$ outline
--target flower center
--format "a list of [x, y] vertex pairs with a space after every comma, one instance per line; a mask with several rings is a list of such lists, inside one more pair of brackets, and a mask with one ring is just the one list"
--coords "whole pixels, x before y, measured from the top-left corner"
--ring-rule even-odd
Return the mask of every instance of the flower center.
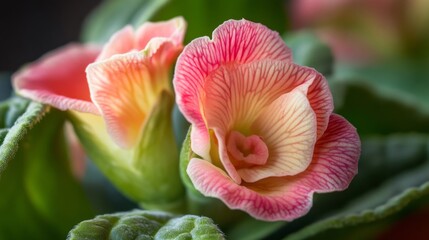
[[264, 165], [267, 161], [269, 154], [267, 146], [261, 137], [257, 135], [245, 136], [237, 131], [232, 131], [229, 135], [227, 142], [227, 149], [230, 155], [233, 159], [236, 167], [243, 167], [251, 165]]

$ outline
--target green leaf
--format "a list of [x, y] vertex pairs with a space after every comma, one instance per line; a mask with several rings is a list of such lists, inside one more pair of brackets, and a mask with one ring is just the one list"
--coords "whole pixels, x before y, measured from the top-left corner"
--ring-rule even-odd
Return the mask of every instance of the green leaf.
[[319, 39], [316, 34], [310, 31], [302, 31], [298, 32], [292, 32], [286, 35], [284, 38], [285, 43], [292, 49], [293, 58], [293, 62], [300, 65], [305, 66], [312, 67], [321, 73], [326, 77], [332, 74], [334, 61], [332, 53], [330, 48]]
[[[380, 189], [366, 196], [350, 206], [337, 215], [315, 223], [285, 238], [286, 240], [308, 239], [311, 237], [315, 239], [334, 239], [332, 238], [341, 239], [353, 236], [354, 239], [363, 239], [374, 238], [381, 233], [390, 225], [412, 209], [427, 203], [429, 199], [429, 183], [427, 176], [429, 169], [429, 165], [424, 168], [412, 172], [406, 176], [402, 176], [395, 180], [386, 184]], [[420, 186], [408, 188], [399, 194], [397, 193], [403, 182], [414, 183], [420, 178], [426, 178], [426, 182]], [[365, 205], [371, 205], [375, 202], [385, 201], [383, 200], [388, 199], [387, 201], [372, 208], [366, 209]], [[367, 210], [362, 210], [358, 211], [358, 209], [365, 209]], [[398, 194], [393, 196], [391, 194]], [[375, 226], [378, 226], [378, 230]]]
[[69, 240], [92, 239], [147, 239], [225, 239], [222, 233], [213, 222], [212, 220], [206, 217], [200, 217], [191, 215], [177, 216], [163, 212], [138, 210], [134, 210], [129, 212], [101, 215], [93, 219], [84, 221], [80, 223], [71, 230], [68, 237]]
[[266, 222], [258, 220], [251, 218], [241, 221], [229, 231], [225, 232], [229, 240], [238, 240], [242, 239], [251, 240], [256, 240], [263, 239], [268, 236], [272, 233], [280, 228], [285, 225], [285, 222]]
[[379, 232], [401, 216], [420, 204], [428, 195], [427, 185], [429, 181], [429, 137], [423, 134], [393, 134], [395, 135], [367, 137], [362, 140], [362, 154], [359, 163], [359, 173], [353, 180], [348, 189], [342, 192], [322, 194], [316, 194], [313, 201], [313, 207], [306, 216], [289, 223], [276, 233], [276, 236], [289, 236], [293, 239], [305, 239], [313, 235], [317, 239], [324, 239], [324, 232], [329, 231], [331, 239], [344, 230], [338, 228], [355, 227], [361, 226], [361, 228], [373, 226], [371, 233]]
[[161, 7], [169, 0], [129, 0], [125, 1], [115, 0], [106, 0], [96, 8], [86, 20], [81, 37], [84, 42], [89, 42], [104, 43], [109, 39], [111, 35], [126, 25], [131, 24], [136, 26], [146, 21]]
[[32, 128], [41, 120], [48, 110], [48, 107], [35, 103], [30, 104], [27, 100], [20, 98], [13, 98], [0, 103], [0, 144], [1, 142], [0, 151], [0, 178], [10, 160], [14, 158], [20, 143], [26, 135], [27, 131]]
[[351, 83], [369, 87], [371, 89], [376, 92], [376, 94], [384, 98], [397, 101], [408, 106], [414, 107], [424, 114], [429, 115], [429, 100], [428, 96], [429, 82], [429, 69], [426, 62], [411, 62], [404, 59], [399, 59], [386, 62], [364, 66], [349, 65], [343, 64], [338, 64], [335, 68], [335, 81], [346, 83]]
[[71, 227], [78, 222], [92, 215], [92, 210], [81, 187], [71, 173], [70, 164], [63, 132], [64, 117], [62, 113], [43, 105], [16, 97], [0, 104], [0, 127], [5, 134], [0, 148], [0, 211], [3, 215], [0, 219], [0, 239], [55, 239], [64, 238]]
[[356, 83], [338, 81], [334, 81], [329, 82], [331, 87], [335, 102], [336, 112], [349, 120], [357, 129], [361, 136], [377, 134], [382, 134], [384, 135], [401, 132], [405, 133], [410, 132], [416, 132], [429, 133], [429, 114], [425, 114], [416, 106], [401, 102], [401, 98], [386, 98], [382, 96], [369, 86]]

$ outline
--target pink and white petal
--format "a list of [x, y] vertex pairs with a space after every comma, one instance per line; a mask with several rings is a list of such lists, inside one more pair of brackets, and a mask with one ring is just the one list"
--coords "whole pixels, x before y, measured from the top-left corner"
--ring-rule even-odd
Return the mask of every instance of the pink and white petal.
[[201, 106], [208, 128], [219, 128], [227, 132], [232, 129], [240, 131], [249, 132], [252, 125], [262, 110], [282, 95], [291, 91], [298, 87], [297, 83], [302, 84], [313, 80], [312, 71], [303, 72], [300, 66], [281, 61], [262, 60], [246, 64], [235, 65], [235, 64], [226, 65], [219, 68], [207, 77], [203, 89]]
[[162, 90], [168, 87], [168, 81], [163, 77], [168, 75], [151, 68], [150, 61], [140, 52], [132, 52], [127, 54], [115, 55], [107, 60], [89, 65], [87, 69], [87, 76], [91, 94], [91, 98], [104, 117], [109, 134], [120, 147], [129, 148], [135, 144], [139, 137], [147, 115]]
[[35, 62], [25, 67], [21, 70], [13, 75], [12, 79], [14, 88], [17, 93], [23, 96], [55, 107], [62, 110], [74, 110], [98, 114], [98, 110], [91, 101], [88, 85], [86, 80], [85, 69], [87, 65], [93, 62], [100, 52], [100, 47], [92, 45], [69, 44], [53, 51], [47, 54]]
[[184, 47], [181, 44], [177, 45], [170, 40], [163, 38], [156, 37], [150, 40], [146, 47], [143, 51], [147, 58], [151, 57], [151, 64], [162, 68], [169, 69], [172, 64], [177, 58], [177, 57]]
[[274, 178], [261, 181], [256, 184], [240, 185], [236, 183], [223, 171], [207, 161], [199, 159], [191, 159], [187, 168], [187, 172], [196, 189], [206, 196], [218, 198], [224, 202], [229, 208], [243, 210], [255, 218], [266, 221], [276, 221], [283, 220], [290, 221], [299, 217], [307, 213], [311, 206], [312, 202], [311, 195], [307, 194], [311, 191], [304, 186], [298, 187], [291, 185], [282, 178]]
[[327, 192], [343, 190], [347, 188], [353, 177], [357, 174], [358, 168], [358, 161], [360, 154], [360, 140], [355, 128], [346, 120], [342, 117], [332, 113], [328, 127], [324, 135], [320, 138], [316, 144], [313, 159], [310, 165], [306, 171], [298, 176], [301, 180], [300, 183], [305, 185], [317, 192]]
[[117, 54], [121, 54], [129, 52], [133, 50], [139, 50], [137, 49], [136, 48], [136, 39], [133, 28], [128, 25], [123, 28], [114, 34], [104, 46], [102, 51], [98, 57], [97, 60], [98, 61], [104, 60], [112, 56]]
[[242, 180], [235, 167], [229, 158], [229, 155], [227, 149], [225, 131], [220, 129], [214, 129], [218, 144], [219, 148], [216, 150], [218, 151], [222, 166], [226, 171], [231, 179], [237, 184], [240, 184]]
[[205, 128], [204, 122], [204, 118], [201, 114], [200, 109], [201, 94], [206, 77], [220, 66], [231, 63], [247, 63], [259, 60], [267, 59], [285, 61], [291, 61], [291, 51], [285, 44], [277, 32], [272, 31], [263, 25], [251, 22], [243, 19], [244, 20], [231, 20], [227, 21], [213, 31], [213, 41], [206, 37], [196, 39], [186, 46], [182, 53], [179, 57], [176, 65], [175, 76], [173, 81], [176, 93], [178, 106], [184, 115], [194, 126], [201, 129]]
[[183, 41], [186, 29], [186, 22], [183, 17], [177, 17], [167, 21], [155, 22], [147, 22], [142, 25], [136, 32], [136, 48], [140, 50], [146, 48], [151, 39], [156, 38], [161, 38], [165, 40], [170, 41], [177, 46], [181, 46]]
[[206, 159], [210, 159], [210, 149], [211, 147], [209, 134], [207, 128], [198, 128], [193, 126], [191, 129], [191, 148], [193, 152], [202, 157]]
[[266, 144], [269, 150], [269, 158], [265, 165], [243, 168], [238, 170], [240, 176], [247, 182], [255, 182], [270, 177], [292, 176], [304, 171], [308, 166], [312, 159], [317, 136], [316, 132], [317, 128], [316, 116], [311, 107], [306, 96], [306, 90], [307, 86], [301, 87], [297, 87], [294, 91], [284, 94], [261, 112], [254, 124], [253, 128]]
[[302, 67], [304, 71], [309, 71], [313, 77], [312, 83], [309, 87], [307, 95], [311, 106], [316, 114], [317, 120], [317, 137], [320, 138], [323, 134], [328, 126], [329, 119], [333, 111], [334, 107], [333, 102], [333, 98], [327, 82], [325, 78], [319, 73], [315, 70], [310, 68]]

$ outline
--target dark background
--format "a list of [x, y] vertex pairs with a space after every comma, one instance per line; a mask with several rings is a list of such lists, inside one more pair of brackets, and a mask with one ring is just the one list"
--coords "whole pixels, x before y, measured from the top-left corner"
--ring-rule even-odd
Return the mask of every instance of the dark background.
[[69, 42], [78, 41], [81, 27], [86, 17], [102, 0], [39, 0], [11, 1], [3, 0], [0, 5], [0, 72], [10, 73], [15, 71], [24, 64], [35, 60], [45, 53]]

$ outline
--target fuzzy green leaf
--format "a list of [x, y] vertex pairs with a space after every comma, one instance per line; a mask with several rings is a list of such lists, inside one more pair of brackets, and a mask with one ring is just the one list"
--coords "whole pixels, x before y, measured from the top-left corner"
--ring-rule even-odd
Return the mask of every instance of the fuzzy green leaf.
[[63, 124], [65, 119], [62, 113], [47, 106], [16, 97], [1, 103], [0, 108], [0, 125], [3, 138], [0, 148], [0, 211], [3, 215], [0, 219], [0, 239], [55, 239], [64, 238], [70, 228], [76, 223], [92, 215], [93, 213], [81, 187], [73, 176], [70, 167], [69, 158], [64, 137]]
[[31, 103], [27, 100], [20, 98], [12, 98], [1, 103], [0, 104], [0, 174], [0, 178], [8, 163], [13, 159], [18, 149], [20, 143], [26, 135], [26, 133], [38, 123], [48, 111], [48, 107], [41, 104]]
[[[289, 236], [284, 240], [313, 239], [340, 239], [349, 238], [354, 235], [354, 239], [363, 239], [374, 238], [385, 230], [391, 224], [417, 207], [427, 205], [429, 198], [429, 180], [420, 186], [408, 188], [399, 194], [392, 196], [391, 195], [396, 193], [400, 188], [401, 183], [406, 182], [414, 182], [419, 178], [427, 177], [427, 172], [429, 172], [429, 167], [417, 170], [406, 176], [400, 177], [394, 181], [388, 183], [380, 189], [365, 196], [335, 216], [316, 222]], [[358, 211], [358, 209], [365, 209], [364, 205], [370, 205], [376, 202], [385, 201], [385, 198], [389, 200], [375, 207]]]
[[[363, 234], [364, 229], [372, 228], [369, 234], [377, 234], [414, 208], [420, 207], [429, 196], [429, 143], [429, 136], [422, 134], [396, 134], [385, 136], [369, 137], [362, 139], [362, 153], [359, 165], [359, 172], [346, 191], [326, 194], [316, 194], [314, 200], [312, 209], [307, 215], [288, 224], [275, 234], [276, 237], [284, 236], [288, 239], [306, 239], [310, 237], [317, 239], [342, 239], [350, 237], [354, 234], [347, 235], [347, 230], [360, 228]], [[361, 239], [372, 238], [376, 235], [364, 235]]]
[[163, 212], [154, 211], [134, 210], [134, 211], [111, 214], [101, 215], [93, 219], [84, 221], [80, 223], [71, 230], [68, 237], [69, 240], [92, 239], [114, 239], [176, 239], [180, 240], [191, 239], [210, 239], [217, 240], [225, 239], [222, 233], [210, 218], [194, 216], [193, 215], [177, 216]]

